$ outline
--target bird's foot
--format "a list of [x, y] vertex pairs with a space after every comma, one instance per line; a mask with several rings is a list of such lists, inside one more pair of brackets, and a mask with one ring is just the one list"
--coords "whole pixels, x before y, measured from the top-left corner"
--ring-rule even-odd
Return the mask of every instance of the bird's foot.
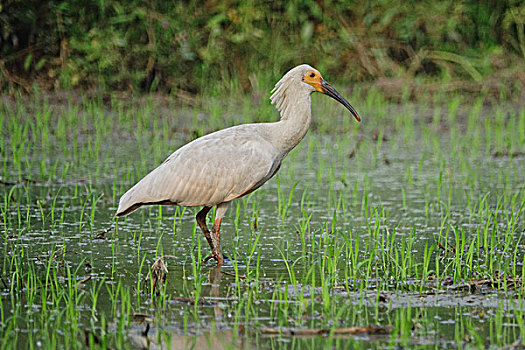
[[211, 254], [209, 255], [203, 259], [202, 260], [201, 262], [204, 264], [208, 262], [210, 259], [214, 259], [218, 260], [217, 259], [213, 254]]
[[223, 265], [225, 260], [230, 260], [224, 254], [220, 254], [222, 255], [219, 259], [219, 255], [215, 253], [209, 254], [206, 258], [202, 259], [202, 263], [204, 264], [208, 262], [209, 260], [213, 259], [217, 261], [217, 265]]

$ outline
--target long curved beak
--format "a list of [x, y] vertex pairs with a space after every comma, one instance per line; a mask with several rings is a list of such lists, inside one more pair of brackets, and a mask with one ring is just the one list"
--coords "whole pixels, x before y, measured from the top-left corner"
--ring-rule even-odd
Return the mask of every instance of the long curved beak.
[[321, 79], [321, 90], [323, 91], [318, 91], [326, 95], [331, 97], [340, 103], [347, 108], [356, 119], [359, 123], [361, 120], [357, 112], [343, 96], [334, 88], [326, 81], [322, 78]]

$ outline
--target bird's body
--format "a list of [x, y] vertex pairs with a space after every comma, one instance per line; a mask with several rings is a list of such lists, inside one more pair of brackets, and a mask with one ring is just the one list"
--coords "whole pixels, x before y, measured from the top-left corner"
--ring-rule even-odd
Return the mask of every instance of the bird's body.
[[[197, 221], [204, 233], [212, 250], [212, 256], [221, 265], [223, 261], [220, 246], [220, 226], [222, 218], [232, 200], [245, 195], [257, 189], [277, 172], [284, 157], [306, 136], [311, 120], [310, 95], [315, 91], [325, 93], [342, 103], [360, 120], [354, 109], [327, 83], [322, 79], [320, 73], [308, 65], [301, 65], [291, 70], [276, 84], [271, 99], [281, 114], [280, 122], [245, 124], [220, 130], [197, 139], [183, 146], [170, 155], [162, 164], [147, 175], [121, 197], [116, 216], [127, 215], [142, 205], [153, 204], [166, 204], [186, 206], [205, 206], [197, 215]], [[216, 218], [211, 234], [206, 225], [206, 215], [212, 206], [217, 206]]]
[[[283, 152], [272, 145], [268, 125], [258, 124], [246, 124], [225, 129], [206, 135], [191, 142], [180, 148], [171, 155], [157, 168], [147, 175], [121, 198], [118, 213], [123, 212], [140, 203], [152, 203], [168, 201], [184, 206], [198, 206], [205, 205], [212, 206], [235, 199], [256, 189], [276, 172], [284, 156]], [[173, 178], [179, 180], [173, 183]]]

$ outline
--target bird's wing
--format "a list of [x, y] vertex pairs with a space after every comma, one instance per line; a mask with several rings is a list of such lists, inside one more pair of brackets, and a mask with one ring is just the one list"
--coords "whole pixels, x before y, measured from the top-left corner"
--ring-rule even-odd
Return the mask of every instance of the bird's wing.
[[117, 214], [125, 215], [143, 204], [156, 203], [169, 203], [187, 206], [196, 206], [203, 205], [212, 206], [244, 195], [256, 189], [273, 176], [278, 169], [282, 160], [281, 156], [268, 141], [250, 129], [237, 127], [223, 130], [200, 138], [178, 149], [159, 166], [146, 176], [121, 197]]

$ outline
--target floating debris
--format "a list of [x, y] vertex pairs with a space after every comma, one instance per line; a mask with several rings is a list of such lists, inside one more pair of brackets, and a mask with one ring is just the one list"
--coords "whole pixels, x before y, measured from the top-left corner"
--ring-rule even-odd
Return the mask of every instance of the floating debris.
[[364, 327], [356, 327], [334, 328], [333, 329], [327, 328], [307, 329], [285, 328], [262, 328], [260, 333], [267, 335], [292, 336], [302, 336], [323, 335], [327, 335], [331, 334], [336, 335], [343, 335], [364, 333], [371, 334], [389, 334], [392, 330], [392, 326], [384, 326], [372, 324]]
[[90, 280], [91, 280], [92, 276], [90, 275], [88, 276], [77, 283], [78, 284], [83, 284]]
[[234, 277], [238, 277], [240, 279], [245, 279], [246, 277], [241, 275], [237, 275], [234, 273], [225, 271], [221, 271], [222, 274]]
[[114, 225], [111, 226], [103, 230], [98, 233], [97, 234], [94, 238], [95, 239], [106, 239], [106, 233], [107, 233], [114, 229]]
[[200, 298], [196, 301], [194, 298], [180, 297], [173, 297], [171, 300], [172, 302], [186, 304], [191, 305], [195, 305], [195, 302], [196, 303], [201, 306], [214, 306], [219, 305], [219, 301], [208, 300], [204, 298]]
[[159, 257], [151, 267], [150, 271], [147, 276], [145, 281], [151, 280], [151, 292], [156, 294], [160, 293], [161, 286], [166, 280], [168, 270], [166, 266], [163, 261], [162, 257]]

